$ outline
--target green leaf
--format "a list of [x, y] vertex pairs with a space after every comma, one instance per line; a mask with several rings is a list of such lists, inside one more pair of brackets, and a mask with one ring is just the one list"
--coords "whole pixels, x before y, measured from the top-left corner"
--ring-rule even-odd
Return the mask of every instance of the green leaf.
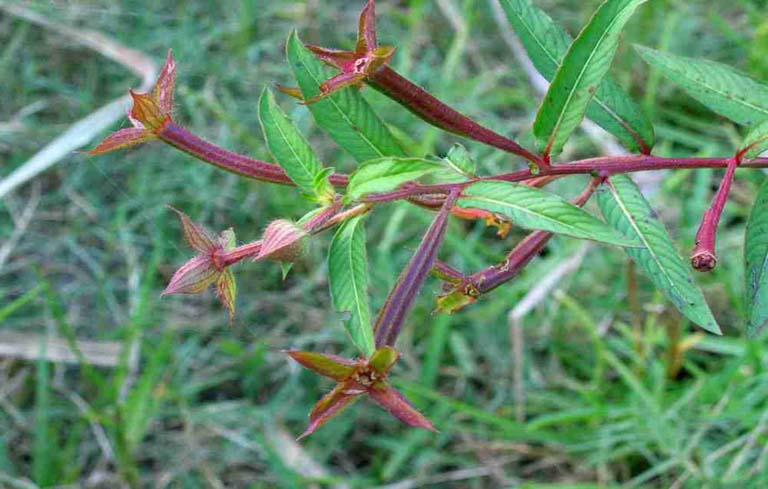
[[634, 47], [648, 64], [657, 69], [668, 78], [679, 85], [690, 95], [713, 111], [726, 117], [739, 124], [750, 125], [768, 119], [768, 86], [761, 84], [745, 74], [725, 65], [707, 60], [696, 59], [669, 54], [641, 46]]
[[372, 160], [364, 163], [351, 175], [347, 188], [347, 200], [354, 200], [371, 193], [387, 192], [395, 189], [404, 183], [415, 180], [428, 174], [444, 168], [440, 163], [420, 158], [395, 158], [388, 157]]
[[563, 146], [582, 119], [593, 95], [609, 68], [618, 46], [620, 32], [638, 6], [646, 0], [608, 0], [601, 5], [587, 25], [571, 45], [554, 77], [537, 115], [534, 125], [534, 133], [543, 151], [548, 155], [559, 153]]
[[588, 239], [623, 246], [633, 246], [637, 244], [619, 235], [612, 228], [588, 213], [557, 195], [516, 183], [492, 181], [483, 181], [471, 185], [464, 190], [457, 204], [463, 208], [478, 208], [502, 214], [513, 220], [517, 225], [530, 229], [538, 229], [584, 239]]
[[[309, 109], [319, 126], [325, 130], [341, 147], [347, 151], [359, 162], [365, 161], [385, 156], [405, 156], [404, 152], [399, 146], [387, 127], [365, 100], [358, 89], [347, 88], [308, 105]], [[289, 37], [286, 45], [287, 57], [305, 100], [320, 94], [319, 86], [337, 72], [327, 66], [307, 49], [294, 30]]]
[[600, 186], [598, 190], [598, 204], [609, 223], [625, 234], [639, 239], [643, 244], [643, 248], [627, 248], [626, 252], [683, 315], [706, 330], [716, 334], [722, 334], [720, 329], [700, 289], [696, 286], [690, 273], [690, 267], [680, 256], [666, 230], [634, 182], [624, 174], [611, 177], [610, 184]]
[[337, 231], [330, 246], [328, 258], [329, 281], [333, 304], [337, 311], [350, 313], [350, 318], [344, 322], [345, 327], [355, 345], [366, 357], [370, 357], [375, 351], [375, 347], [368, 296], [368, 272], [365, 230], [362, 216], [357, 216], [343, 223]]
[[467, 177], [472, 177], [476, 175], [477, 165], [467, 150], [463, 145], [456, 143], [449, 151], [447, 155], [443, 160], [451, 169], [460, 174]]
[[[544, 12], [527, 0], [500, 0], [509, 20], [537, 70], [548, 82], [553, 79], [572, 40], [570, 35]], [[655, 135], [653, 126], [642, 110], [618, 84], [608, 74], [599, 85], [587, 109], [586, 116], [607, 131], [615, 136], [630, 150], [640, 152], [646, 151], [655, 145]]]
[[262, 128], [268, 148], [277, 161], [294, 183], [308, 196], [313, 196], [315, 200], [322, 202], [334, 196], [334, 190], [319, 159], [303, 136], [277, 104], [273, 94], [269, 89], [265, 89], [260, 97], [259, 106], [259, 116]]
[[755, 336], [768, 325], [768, 178], [759, 191], [748, 221], [746, 229], [745, 246], [745, 273], [747, 298], [746, 302], [748, 314], [748, 332], [749, 336]]
[[755, 125], [745, 137], [740, 147], [739, 152], [745, 159], [752, 159], [758, 156], [762, 153], [768, 150], [768, 120], [767, 120]]

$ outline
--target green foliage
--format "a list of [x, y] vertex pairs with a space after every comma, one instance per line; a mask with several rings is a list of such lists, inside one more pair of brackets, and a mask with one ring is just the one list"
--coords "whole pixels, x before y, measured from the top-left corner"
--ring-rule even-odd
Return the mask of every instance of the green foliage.
[[334, 190], [328, 179], [328, 173], [311, 147], [299, 130], [295, 127], [275, 101], [274, 94], [268, 89], [264, 89], [259, 102], [259, 118], [267, 145], [277, 161], [285, 170], [288, 175], [304, 193], [319, 202], [325, 202], [334, 195]]
[[701, 327], [716, 334], [722, 333], [701, 291], [694, 283], [690, 273], [690, 267], [682, 260], [666, 230], [634, 182], [628, 176], [620, 175], [611, 178], [610, 183], [602, 186], [598, 192], [598, 202], [602, 211], [608, 222], [626, 235], [640, 240], [643, 244], [643, 248], [629, 248], [625, 251], [682, 314]]
[[748, 221], [746, 229], [744, 246], [747, 314], [748, 322], [748, 333], [753, 336], [759, 334], [768, 324], [768, 180], [766, 180], [759, 191]]
[[[75, 348], [82, 339], [122, 344], [119, 367], [92, 367], [78, 351], [75, 364], [50, 364], [44, 377], [36, 362], [3, 359], [0, 369], [0, 487], [30, 487], [30, 480], [77, 486], [100, 480], [103, 485], [206, 487], [264, 487], [422, 485], [481, 487], [505, 483], [527, 487], [673, 487], [768, 487], [764, 445], [768, 389], [766, 339], [704, 336], [679, 317], [646, 279], [632, 287], [624, 253], [592, 248], [575, 274], [560, 278], [556, 293], [507, 328], [511, 309], [555, 271], [572, 265], [580, 243], [556, 237], [546, 251], [496, 295], [455, 316], [432, 315], [436, 282], [428, 286], [409, 321], [397, 384], [440, 429], [440, 434], [404, 429], [364, 402], [299, 446], [293, 442], [318, 392], [329, 385], [287, 365], [279, 349], [298, 345], [336, 353], [351, 349], [328, 306], [322, 252], [332, 236], [319, 236], [285, 284], [274, 266], [244, 263], [238, 323], [232, 327], [213, 300], [161, 300], [157, 298], [175, 265], [189, 256], [163, 206], [175, 204], [217, 230], [235, 225], [242, 240], [256, 238], [259, 224], [280, 215], [303, 216], [308, 205], [283, 186], [255, 185], [199, 164], [158, 144], [93, 160], [76, 153], [38, 180], [45, 189], [30, 225], [13, 247], [5, 245], [34, 186], [21, 187], [0, 205], [0, 244], [10, 253], [0, 266], [0, 322], [5, 330], [39, 336], [49, 324]], [[160, 60], [170, 45], [180, 63], [179, 120], [205, 138], [267, 161], [274, 161], [256, 136], [258, 86], [291, 77], [278, 55], [287, 30], [300, 24], [307, 40], [322, 42], [352, 33], [338, 25], [349, 2], [241, 2], [214, 4], [137, 1], [97, 12], [74, 3], [30, 3], [45, 18], [107, 33]], [[504, 134], [518, 133], [537, 106], [521, 69], [503, 46], [489, 10], [476, 1], [429, 2], [409, 0], [395, 4], [379, 1], [383, 41], [398, 40], [396, 67]], [[122, 67], [69, 42], [46, 42], [61, 36], [8, 14], [0, 34], [2, 179], [75, 120], [139, 83]], [[696, 57], [704, 53], [757, 75], [768, 54], [764, 9], [751, 0], [728, 2], [649, 2], [625, 32], [625, 39]], [[700, 113], [698, 104], [676, 92], [640, 85], [631, 56], [615, 58], [615, 79], [627, 88], [632, 79], [654, 115], [660, 141], [654, 154], [676, 157], [693, 147], [701, 156], [730, 155], [737, 136], [731, 127]], [[721, 324], [739, 324], [751, 308], [743, 301], [742, 222], [762, 174], [744, 169], [737, 172], [739, 195], [728, 203], [720, 232], [720, 267], [700, 281]], [[371, 305], [376, 307], [410, 255], [431, 213], [405, 204], [388, 204], [368, 217]], [[670, 231], [685, 247], [708, 203], [716, 170], [669, 172], [653, 193]], [[468, 272], [504, 257], [519, 231], [504, 240], [490, 239], [483, 226], [454, 219], [440, 258]], [[363, 93], [411, 155], [444, 154], [456, 139], [419, 123], [371, 90]], [[314, 113], [317, 122], [338, 144], [320, 136], [299, 107], [290, 113], [326, 163], [378, 157], [375, 149], [348, 149]], [[596, 3], [535, 1], [572, 29], [586, 22]], [[512, 170], [509, 156], [469, 143], [480, 175]], [[52, 288], [64, 297], [57, 312], [43, 304], [35, 263], [48, 273]], [[571, 143], [579, 155], [593, 151], [595, 142], [577, 133]], [[152, 360], [168, 330], [174, 335], [163, 364]], [[124, 453], [118, 434], [131, 431], [133, 453]], [[592, 112], [607, 77], [590, 103], [586, 117], [598, 121]], [[132, 394], [146, 374], [154, 386]], [[620, 131], [608, 129], [631, 149], [638, 150]], [[118, 415], [131, 396], [134, 414]], [[553, 190], [573, 190], [563, 181], [552, 183]], [[141, 351], [137, 371], [127, 358]], [[353, 88], [332, 96], [361, 94]]]
[[639, 243], [621, 236], [603, 222], [557, 195], [521, 184], [488, 181], [472, 184], [464, 191], [458, 205], [463, 208], [477, 208], [499, 213], [508, 217], [516, 224], [528, 229], [539, 229], [583, 239], [588, 239], [621, 246], [633, 246]]
[[[547, 80], [551, 82], [557, 72], [572, 40], [571, 36], [545, 12], [537, 7], [529, 0], [501, 0], [502, 4], [509, 20], [537, 70]], [[646, 150], [654, 146], [655, 138], [653, 126], [642, 110], [607, 73], [597, 87], [586, 111], [586, 116], [615, 136], [629, 149], [638, 152]]]
[[641, 46], [636, 46], [637, 51], [648, 64], [657, 69], [665, 76], [679, 85], [690, 95], [713, 111], [726, 117], [737, 123], [747, 125], [755, 124], [768, 118], [768, 86], [728, 66], [708, 60], [696, 59], [665, 53]]
[[365, 162], [351, 175], [345, 197], [350, 200], [355, 200], [372, 193], [380, 193], [394, 190], [404, 183], [415, 180], [442, 169], [442, 165], [438, 162], [420, 158], [394, 158], [386, 157]]
[[609, 69], [618, 46], [620, 33], [634, 12], [646, 0], [606, 0], [570, 46], [563, 59], [554, 77], [537, 115], [533, 130], [541, 149], [548, 155], [559, 154], [575, 128], [579, 125], [598, 86]]
[[449, 167], [459, 174], [466, 177], [474, 177], [477, 171], [477, 164], [464, 146], [458, 143], [456, 143], [449, 151], [445, 158], [443, 160]]
[[745, 158], [750, 159], [757, 157], [762, 153], [768, 150], [768, 120], [767, 120], [753, 126], [743, 140], [738, 152], [743, 154]]
[[366, 249], [366, 237], [363, 216], [358, 216], [347, 221], [340, 226], [333, 238], [328, 254], [328, 276], [332, 300], [337, 311], [349, 314], [349, 318], [344, 320], [345, 327], [355, 345], [366, 357], [370, 357], [375, 349], [368, 295], [368, 261]]

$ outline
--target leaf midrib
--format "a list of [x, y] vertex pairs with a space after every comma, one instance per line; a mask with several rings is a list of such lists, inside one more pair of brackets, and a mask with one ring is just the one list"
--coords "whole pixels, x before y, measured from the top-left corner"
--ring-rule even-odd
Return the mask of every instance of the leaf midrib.
[[[504, 207], [508, 207], [513, 209], [517, 209], [528, 215], [541, 218], [547, 221], [561, 226], [571, 230], [572, 233], [579, 236], [589, 238], [592, 236], [601, 236], [605, 239], [600, 239], [600, 241], [608, 241], [604, 238], [609, 238], [609, 235], [600, 231], [593, 232], [590, 236], [590, 233], [572, 224], [561, 221], [554, 218], [514, 204], [506, 201], [497, 200], [493, 198], [482, 196], [478, 196], [466, 195], [466, 200], [475, 200], [481, 202], [486, 202]], [[616, 239], [607, 242], [619, 243]], [[570, 204], [564, 201], [563, 204]]]
[[[574, 84], [574, 88], [570, 92], [561, 111], [560, 112], [556, 123], [547, 145], [547, 151], [549, 152], [557, 139], [557, 136], [563, 120], [567, 108], [573, 98], [583, 79], [584, 75], [594, 56], [598, 46], [601, 44], [608, 34], [612, 27], [620, 16], [620, 14], [616, 14], [607, 27], [600, 36], [598, 41], [595, 45], [596, 48], [591, 50], [587, 61], [579, 72], [579, 76]], [[620, 10], [622, 14], [624, 10], [629, 7], [629, 5]], [[563, 59], [564, 60], [567, 58], [568, 54], [567, 52]], [[591, 25], [591, 20], [589, 25]]]

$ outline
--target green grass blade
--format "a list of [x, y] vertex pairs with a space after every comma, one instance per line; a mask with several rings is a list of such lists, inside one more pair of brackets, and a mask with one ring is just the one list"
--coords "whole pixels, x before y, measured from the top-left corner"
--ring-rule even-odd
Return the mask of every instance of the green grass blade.
[[643, 248], [628, 248], [626, 252], [683, 315], [706, 330], [718, 334], [722, 333], [701, 291], [694, 283], [690, 273], [690, 268], [680, 256], [666, 230], [634, 182], [624, 174], [611, 177], [610, 185], [602, 185], [598, 191], [598, 203], [606, 219], [616, 228], [627, 235], [635, 237], [643, 243]]
[[557, 195], [523, 185], [505, 182], [486, 181], [473, 184], [466, 188], [458, 202], [460, 208], [478, 208], [506, 215], [518, 225], [528, 229], [538, 229], [583, 239], [588, 239], [621, 246], [632, 246], [638, 244], [621, 236], [608, 225]]
[[[319, 126], [325, 130], [341, 147], [347, 151], [359, 162], [365, 161], [385, 156], [406, 156], [385, 124], [373, 110], [357, 88], [347, 88], [308, 105], [309, 109]], [[306, 48], [296, 33], [292, 32], [288, 39], [286, 47], [287, 57], [304, 98], [309, 99], [319, 94], [321, 84], [335, 74], [334, 70], [328, 67]]]
[[748, 334], [754, 337], [768, 325], [768, 179], [766, 179], [759, 192], [747, 223], [745, 241], [745, 259], [746, 301], [748, 316]]
[[35, 414], [33, 460], [33, 472], [36, 483], [41, 487], [50, 486], [57, 482], [57, 476], [55, 466], [55, 458], [54, 454], [57, 448], [57, 444], [51, 424], [51, 393], [49, 363], [46, 358], [48, 353], [43, 349], [37, 362], [35, 392]]
[[370, 357], [375, 349], [368, 294], [369, 275], [366, 248], [366, 237], [363, 216], [358, 216], [345, 222], [337, 231], [331, 243], [328, 255], [328, 264], [329, 282], [333, 304], [337, 311], [351, 314], [350, 318], [344, 321], [345, 327], [355, 345], [366, 357]]
[[415, 180], [443, 168], [440, 163], [420, 158], [394, 158], [386, 157], [366, 162], [351, 175], [347, 189], [347, 199], [354, 200], [371, 193], [387, 192], [395, 189], [404, 183]]
[[642, 46], [635, 46], [636, 49], [645, 61], [681, 87], [690, 95], [711, 110], [740, 124], [749, 125], [768, 119], [768, 86], [758, 82], [748, 76], [728, 66], [707, 60], [696, 59], [664, 53]]
[[314, 196], [314, 200], [320, 201], [334, 195], [334, 190], [328, 179], [328, 175], [323, 175], [324, 169], [317, 155], [303, 136], [277, 104], [273, 94], [269, 89], [264, 89], [259, 102], [259, 117], [266, 142], [269, 149], [277, 161], [284, 169], [293, 182], [308, 196]]
[[[536, 68], [546, 80], [552, 81], [572, 40], [571, 36], [545, 12], [532, 4], [530, 0], [500, 0], [510, 22]], [[655, 144], [655, 134], [652, 124], [642, 110], [608, 73], [598, 87], [587, 109], [586, 116], [610, 133], [617, 137], [629, 150], [642, 152], [650, 149]]]
[[609, 68], [618, 46], [620, 33], [638, 6], [646, 0], [608, 0], [601, 5], [587, 25], [571, 45], [555, 75], [539, 110], [534, 126], [534, 133], [542, 150], [547, 155], [557, 154], [561, 151], [564, 144], [581, 121], [593, 95]]

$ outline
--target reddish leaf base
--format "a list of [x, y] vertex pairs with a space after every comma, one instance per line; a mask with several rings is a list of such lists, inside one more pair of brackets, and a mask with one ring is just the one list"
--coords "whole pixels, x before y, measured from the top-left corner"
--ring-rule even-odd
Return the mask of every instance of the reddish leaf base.
[[401, 354], [389, 346], [378, 349], [368, 360], [363, 358], [351, 360], [336, 356], [304, 351], [289, 350], [285, 352], [303, 366], [337, 382], [336, 387], [318, 401], [310, 414], [310, 423], [299, 439], [310, 435], [360, 397], [367, 394], [371, 400], [378, 404], [404, 423], [437, 432], [436, 428], [426, 417], [416, 410], [408, 400], [387, 381], [390, 370]]

